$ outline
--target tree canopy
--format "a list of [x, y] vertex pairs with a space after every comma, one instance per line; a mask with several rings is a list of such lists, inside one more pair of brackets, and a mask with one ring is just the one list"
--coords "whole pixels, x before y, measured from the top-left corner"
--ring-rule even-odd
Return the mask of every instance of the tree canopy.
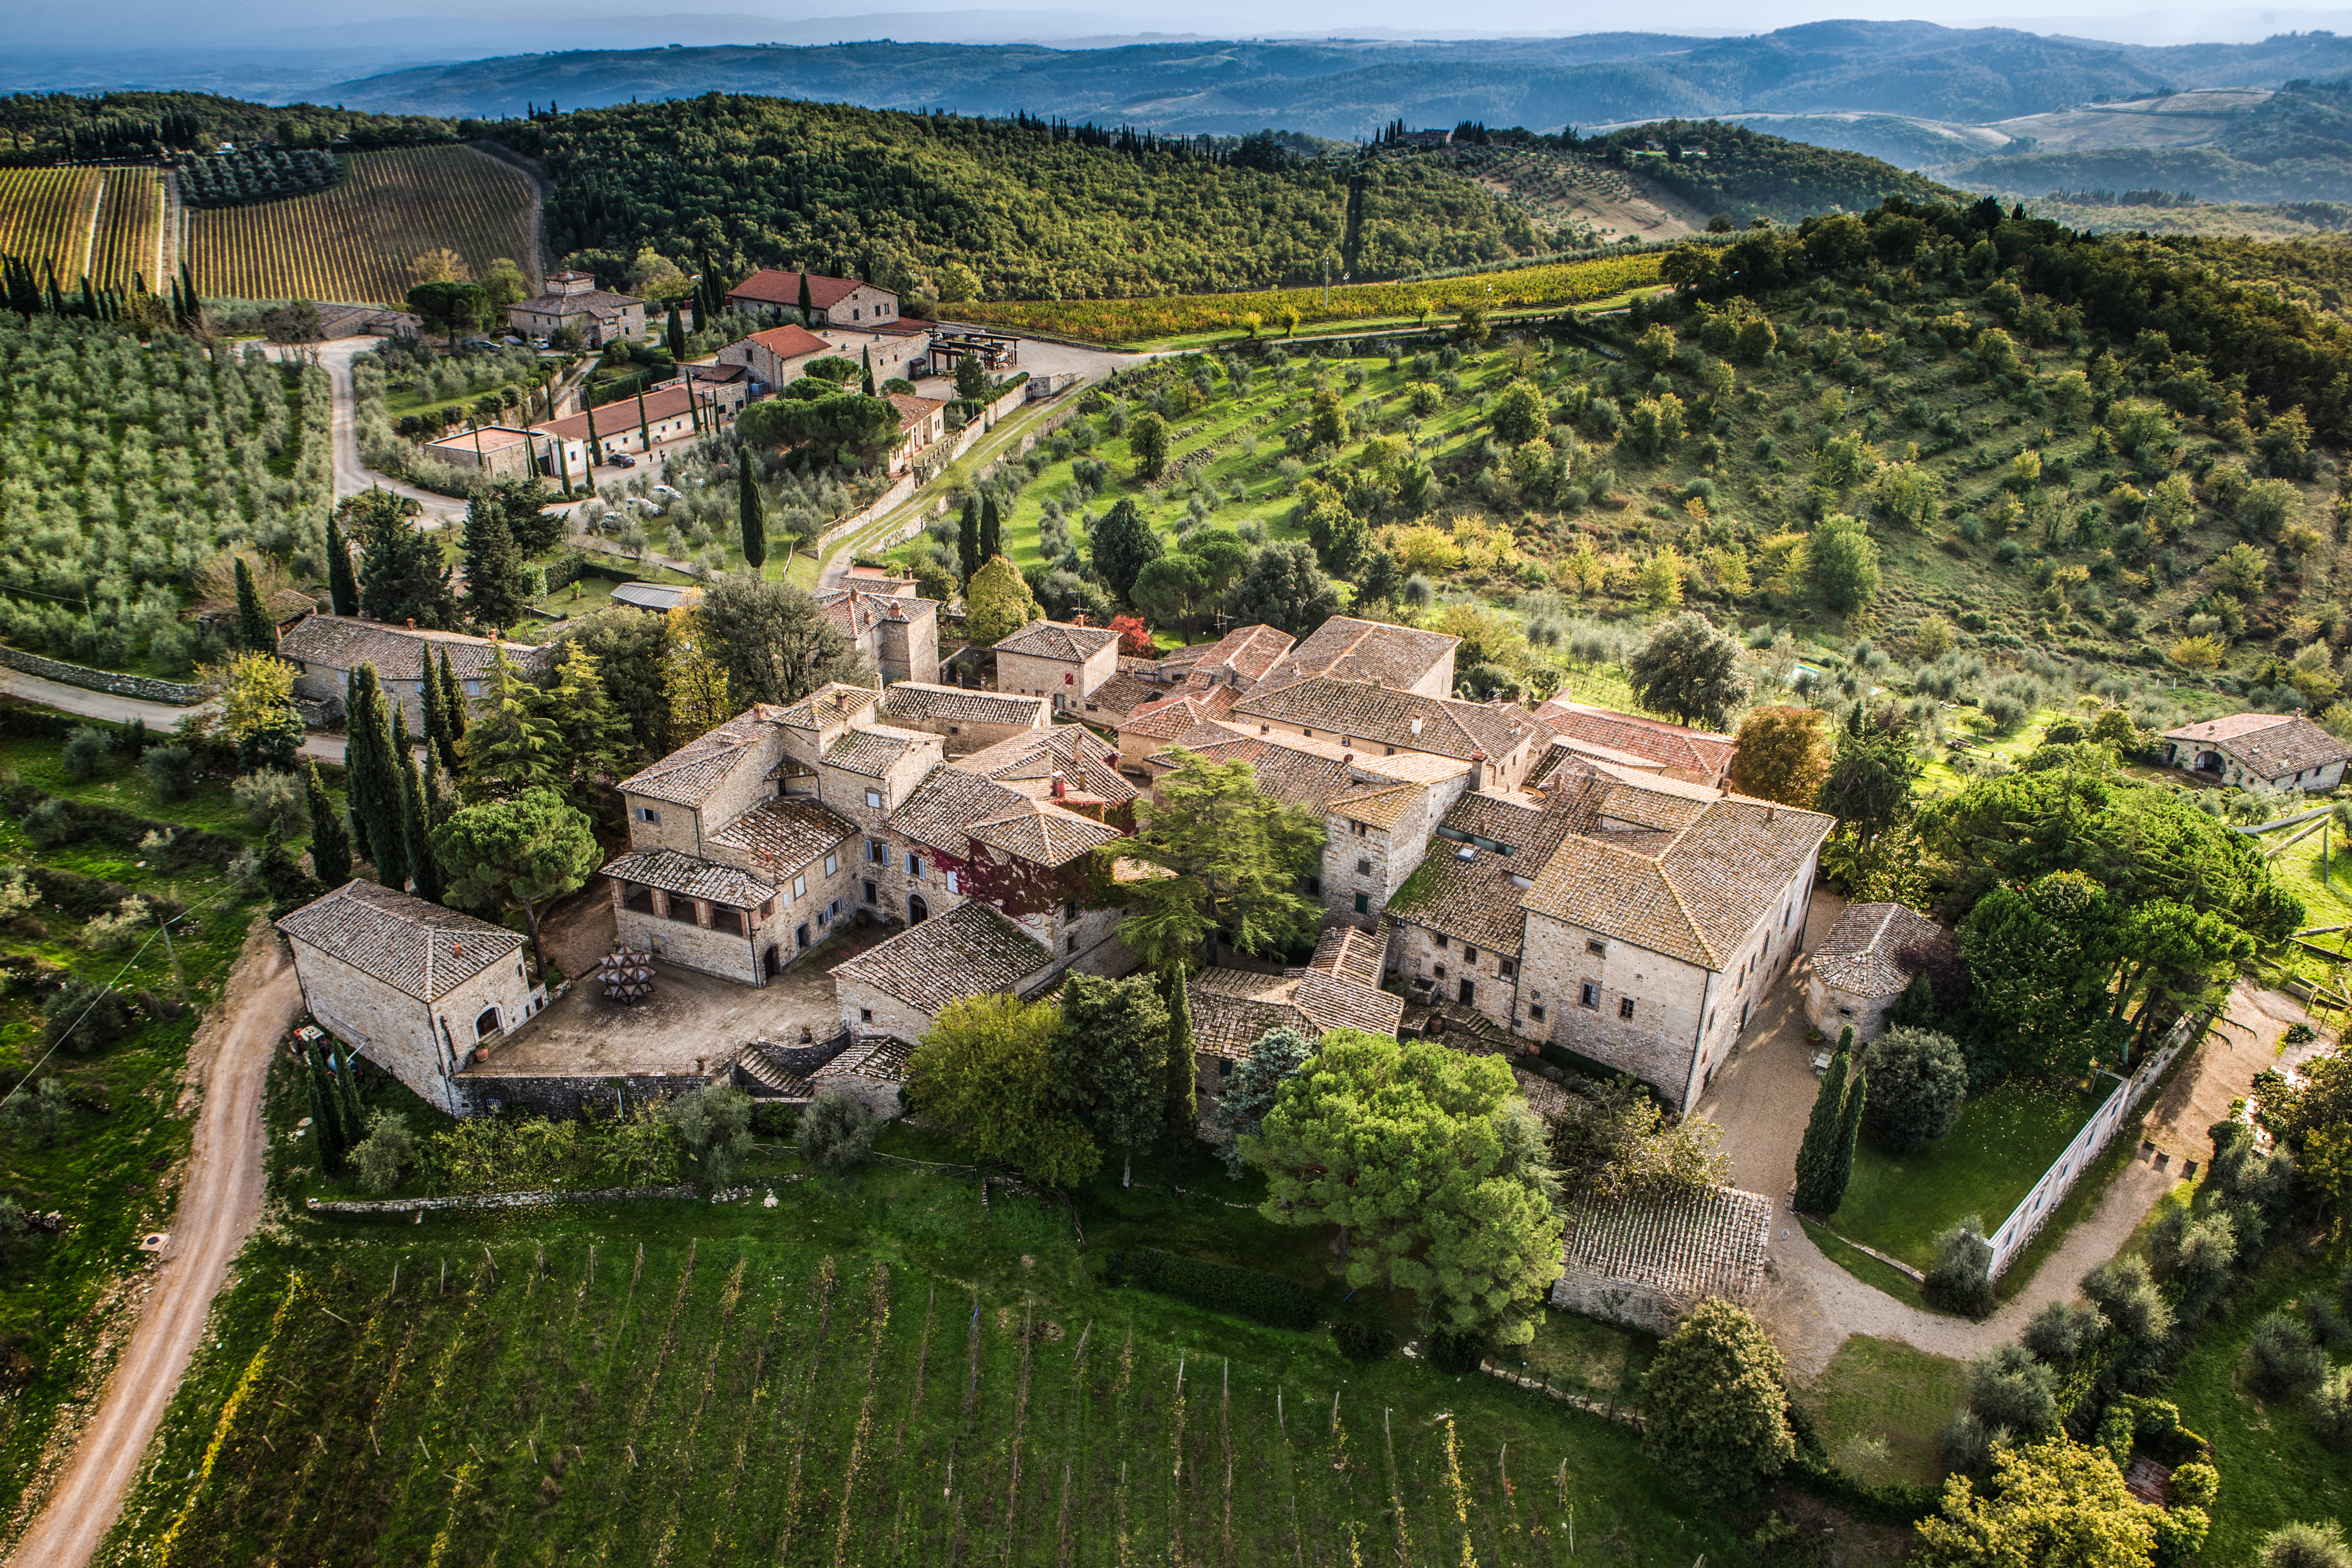
[[1642, 1381], [1645, 1450], [1670, 1478], [1700, 1497], [1723, 1505], [1746, 1502], [1796, 1454], [1796, 1443], [1788, 1421], [1784, 1361], [1765, 1331], [1748, 1313], [1726, 1300], [1710, 1298], [1695, 1306], [1660, 1346]]
[[1064, 1025], [1060, 1010], [1050, 1002], [1025, 1003], [1005, 993], [964, 998], [944, 1007], [909, 1060], [907, 1098], [912, 1113], [946, 1130], [981, 1158], [1005, 1161], [1050, 1184], [1071, 1185], [1092, 1174], [1101, 1164], [1100, 1147], [1082, 1119], [1057, 1092], [1055, 1067]]
[[1150, 966], [1162, 969], [1192, 963], [1221, 936], [1244, 954], [1277, 951], [1309, 939], [1320, 920], [1321, 905], [1299, 891], [1300, 881], [1320, 862], [1323, 831], [1320, 820], [1258, 790], [1253, 767], [1245, 761], [1216, 762], [1180, 750], [1175, 765], [1139, 805], [1138, 832], [1114, 846], [1119, 857], [1162, 868], [1170, 874], [1125, 883], [1130, 910], [1118, 927], [1121, 939]]
[[1627, 663], [1627, 674], [1637, 696], [1645, 707], [1715, 729], [1724, 729], [1747, 695], [1749, 682], [1740, 664], [1738, 642], [1696, 612], [1685, 612], [1656, 630]]
[[550, 788], [530, 788], [511, 800], [488, 801], [459, 810], [433, 832], [433, 843], [448, 880], [448, 898], [460, 904], [489, 904], [522, 912], [529, 925], [539, 973], [547, 973], [540, 929], [540, 911], [545, 904], [581, 887], [603, 860], [587, 818]]

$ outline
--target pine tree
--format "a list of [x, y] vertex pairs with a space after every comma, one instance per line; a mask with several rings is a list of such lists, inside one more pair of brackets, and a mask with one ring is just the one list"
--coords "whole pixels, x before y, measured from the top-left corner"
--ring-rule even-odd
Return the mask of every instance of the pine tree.
[[553, 786], [561, 780], [557, 727], [545, 712], [550, 697], [527, 681], [500, 646], [495, 651], [490, 686], [485, 695], [483, 710], [459, 747], [463, 793], [467, 802], [509, 799], [535, 786]]
[[404, 709], [396, 709], [394, 733], [394, 749], [400, 762], [403, 846], [416, 896], [430, 902], [441, 903], [446, 886], [430, 837], [427, 797], [415, 763], [415, 748], [409, 742]]
[[562, 663], [558, 667], [558, 684], [546, 704], [558, 731], [558, 745], [565, 775], [563, 793], [582, 811], [592, 810], [607, 785], [624, 776], [633, 743], [629, 722], [613, 705], [594, 657], [579, 641], [569, 642]]
[[1170, 1017], [1166, 1064], [1166, 1099], [1163, 1113], [1163, 1133], [1172, 1169], [1180, 1173], [1188, 1168], [1198, 1136], [1199, 1110], [1198, 1106], [1196, 1047], [1190, 1013], [1186, 969], [1179, 964], [1164, 973], [1160, 980]]
[[442, 629], [454, 618], [455, 601], [449, 583], [450, 570], [443, 558], [437, 537], [427, 535], [403, 519], [394, 519], [371, 529], [362, 545], [360, 572], [360, 603], [368, 615], [394, 626], [413, 618], [422, 627]]
[[980, 505], [977, 497], [967, 497], [962, 509], [958, 536], [958, 559], [960, 580], [967, 585], [988, 557], [980, 549]]
[[763, 498], [758, 486], [752, 454], [747, 449], [740, 455], [738, 466], [739, 479], [739, 509], [744, 557], [748, 566], [755, 572], [761, 570], [767, 557], [768, 542]]
[[686, 338], [679, 307], [674, 302], [669, 308], [667, 328], [667, 340], [668, 349], [674, 361], [683, 362], [688, 357]]
[[349, 547], [337, 518], [331, 514], [327, 526], [327, 547], [330, 597], [332, 611], [337, 616], [351, 617], [359, 614], [360, 600]]
[[333, 803], [324, 788], [315, 761], [307, 767], [306, 789], [312, 832], [310, 846], [313, 875], [331, 888], [342, 885], [350, 878], [352, 866], [351, 844], [344, 827], [341, 810]]
[[278, 644], [277, 627], [261, 604], [251, 571], [246, 560], [241, 556], [234, 561], [240, 645], [248, 651], [275, 653]]
[[447, 725], [449, 747], [443, 759], [445, 765], [453, 774], [457, 770], [458, 759], [456, 748], [466, 734], [468, 716], [467, 695], [452, 667], [447, 649], [445, 645], [440, 651], [438, 677], [443, 692], [445, 719]]
[[465, 607], [470, 618], [487, 627], [501, 631], [516, 624], [529, 609], [521, 585], [522, 558], [502, 507], [495, 499], [478, 497], [469, 506], [464, 527], [464, 545], [467, 582]]
[[982, 559], [992, 559], [1003, 554], [1001, 533], [1002, 518], [997, 500], [992, 496], [982, 498], [979, 536], [980, 554]]
[[393, 751], [392, 727], [385, 697], [373, 664], [363, 664], [356, 674], [347, 717], [347, 779], [355, 821], [383, 886], [404, 890], [407, 882], [399, 766]]
[[1850, 1054], [1842, 1043], [1826, 1071], [1799, 1151], [1794, 1207], [1803, 1213], [1832, 1215], [1842, 1202], [1844, 1184], [1840, 1170], [1839, 1150], [1844, 1135], [1845, 1102], [1852, 1071]]

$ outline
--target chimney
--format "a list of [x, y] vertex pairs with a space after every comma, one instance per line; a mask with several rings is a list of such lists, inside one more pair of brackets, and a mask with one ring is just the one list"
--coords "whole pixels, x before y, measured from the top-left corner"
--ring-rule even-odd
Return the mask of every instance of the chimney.
[[1342, 762], [1344, 767], [1352, 768], [1354, 758], [1352, 751], [1343, 753]]
[[1055, 801], [1064, 800], [1066, 795], [1066, 786], [1064, 774], [1056, 769], [1051, 776], [1051, 795]]
[[406, 618], [405, 624], [407, 630], [414, 632], [415, 628], [415, 624], [414, 617]]
[[1423, 733], [1423, 719], [1417, 716], [1412, 719], [1409, 724], [1409, 732], [1412, 737], [1417, 737]]
[[1087, 613], [1083, 612], [1077, 612], [1073, 613], [1072, 625], [1083, 628], [1087, 623]]
[[1470, 757], [1469, 789], [1474, 791], [1483, 789], [1485, 766], [1487, 759], [1484, 751], [1474, 751]]

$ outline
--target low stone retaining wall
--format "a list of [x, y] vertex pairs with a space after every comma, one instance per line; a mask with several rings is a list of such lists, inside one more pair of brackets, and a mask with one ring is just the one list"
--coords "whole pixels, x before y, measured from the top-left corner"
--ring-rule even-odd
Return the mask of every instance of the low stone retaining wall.
[[79, 688], [182, 706], [194, 706], [204, 699], [203, 689], [198, 685], [132, 674], [103, 671], [35, 655], [17, 649], [0, 647], [0, 664], [21, 672]]
[[1481, 1361], [1480, 1371], [1489, 1376], [1528, 1391], [1539, 1393], [1553, 1400], [1588, 1412], [1638, 1431], [1643, 1427], [1643, 1416], [1636, 1410], [1569, 1390], [1552, 1388], [1545, 1380], [1497, 1366], [1490, 1361]]
[[572, 1203], [597, 1203], [651, 1199], [698, 1201], [700, 1195], [689, 1186], [660, 1187], [566, 1190], [543, 1189], [517, 1192], [382, 1200], [306, 1200], [306, 1207], [314, 1214], [375, 1215], [511, 1208]]

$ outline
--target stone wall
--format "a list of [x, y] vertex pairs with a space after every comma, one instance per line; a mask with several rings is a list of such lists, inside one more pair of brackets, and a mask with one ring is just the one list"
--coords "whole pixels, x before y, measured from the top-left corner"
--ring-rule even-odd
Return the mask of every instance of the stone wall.
[[590, 1113], [609, 1114], [690, 1092], [708, 1083], [727, 1082], [726, 1065], [709, 1077], [690, 1073], [619, 1076], [505, 1073], [473, 1066], [449, 1081], [453, 1113], [462, 1116], [520, 1109], [552, 1118], [577, 1116]]
[[878, 621], [874, 629], [877, 640], [875, 661], [885, 685], [904, 681], [935, 684], [940, 680], [936, 609], [906, 622]]
[[1616, 1322], [1664, 1336], [1671, 1333], [1683, 1313], [1694, 1303], [1688, 1299], [1665, 1290], [1580, 1271], [1568, 1271], [1554, 1283], [1549, 1298], [1551, 1306], [1589, 1317]]
[[919, 1041], [928, 1033], [934, 1020], [931, 1016], [873, 986], [835, 973], [835, 980], [842, 1028], [860, 1035], [885, 1035], [909, 1041]]
[[545, 1005], [545, 992], [523, 978], [520, 946], [431, 1005], [403, 993], [325, 950], [299, 940], [290, 941], [307, 1009], [320, 1025], [394, 1075], [422, 1098], [452, 1114], [466, 1115], [471, 1111], [452, 1085], [451, 1075], [477, 1043], [476, 1021], [485, 1010], [497, 1009], [498, 1026], [489, 1038], [519, 1026]]
[[0, 647], [0, 664], [31, 674], [83, 689], [177, 706], [193, 706], [204, 700], [203, 688], [194, 685], [99, 670], [35, 655], [15, 648]]
[[[759, 953], [772, 934], [754, 933], [762, 939], [755, 946], [754, 936], [691, 921], [646, 912], [622, 904], [616, 909], [616, 938], [620, 943], [646, 947], [662, 960], [746, 986], [759, 986], [762, 979]], [[694, 908], [695, 901], [673, 896], [666, 902], [672, 911]], [[706, 904], [698, 914], [709, 911]]]
[[[1469, 946], [1450, 936], [1439, 946], [1440, 935], [1416, 923], [1397, 922], [1394, 950], [1400, 974], [1409, 984], [1408, 995], [1415, 1000], [1440, 1000], [1461, 1006], [1460, 982], [1466, 977], [1474, 986], [1468, 1006], [1503, 1029], [1540, 1039], [1546, 1032], [1544, 1023], [1523, 1023], [1518, 997], [1517, 965], [1514, 956], [1490, 949]], [[1425, 994], [1418, 984], [1423, 979], [1430, 983]], [[1502, 968], [1507, 963], [1514, 972], [1507, 977]]]

